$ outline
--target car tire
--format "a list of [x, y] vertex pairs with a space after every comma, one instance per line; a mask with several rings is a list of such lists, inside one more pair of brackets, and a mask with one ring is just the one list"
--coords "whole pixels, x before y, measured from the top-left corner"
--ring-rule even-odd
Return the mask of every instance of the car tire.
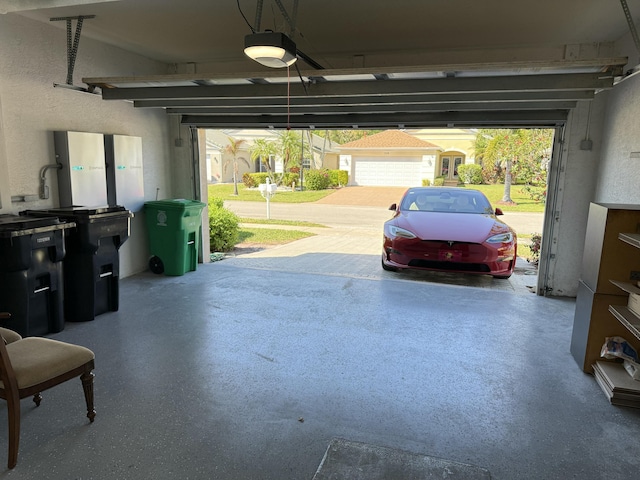
[[509, 279], [511, 276], [512, 275], [508, 275], [502, 276], [494, 275], [493, 278], [503, 280]]

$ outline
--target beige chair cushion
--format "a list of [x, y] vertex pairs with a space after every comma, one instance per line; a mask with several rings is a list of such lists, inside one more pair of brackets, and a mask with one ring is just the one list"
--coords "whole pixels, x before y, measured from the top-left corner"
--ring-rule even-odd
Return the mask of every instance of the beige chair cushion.
[[26, 388], [62, 374], [79, 367], [95, 358], [94, 353], [87, 348], [46, 338], [36, 337], [28, 337], [16, 342], [10, 343], [6, 346], [9, 357], [16, 376], [19, 389]]
[[0, 327], [0, 335], [4, 340], [6, 345], [7, 344], [12, 343], [18, 340], [22, 339], [21, 335], [14, 331], [6, 328]]

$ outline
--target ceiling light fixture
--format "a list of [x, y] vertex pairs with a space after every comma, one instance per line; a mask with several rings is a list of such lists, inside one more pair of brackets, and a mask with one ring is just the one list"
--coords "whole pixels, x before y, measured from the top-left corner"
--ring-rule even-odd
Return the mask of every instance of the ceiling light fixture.
[[282, 33], [278, 32], [267, 31], [260, 33], [256, 33], [245, 36], [245, 47], [244, 52], [248, 57], [265, 66], [273, 68], [281, 68], [291, 66], [297, 59], [297, 51], [295, 43], [289, 37]]

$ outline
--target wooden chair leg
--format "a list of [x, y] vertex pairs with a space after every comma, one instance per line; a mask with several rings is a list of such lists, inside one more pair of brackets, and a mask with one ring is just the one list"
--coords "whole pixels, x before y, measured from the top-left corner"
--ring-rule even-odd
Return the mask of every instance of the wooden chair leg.
[[20, 400], [16, 391], [14, 395], [9, 395], [7, 399], [8, 425], [8, 468], [13, 469], [16, 465], [18, 456], [20, 433]]
[[33, 398], [34, 403], [38, 406], [40, 405], [42, 398], [41, 394], [40, 393], [36, 393]]
[[93, 386], [94, 376], [93, 372], [88, 368], [80, 377], [82, 384], [84, 392], [87, 409], [87, 416], [92, 424], [96, 414], [94, 407], [94, 401]]

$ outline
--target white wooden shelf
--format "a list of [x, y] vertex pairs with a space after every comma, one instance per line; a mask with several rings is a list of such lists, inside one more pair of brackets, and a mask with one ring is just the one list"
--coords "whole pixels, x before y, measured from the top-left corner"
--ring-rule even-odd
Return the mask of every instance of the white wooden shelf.
[[619, 233], [618, 238], [622, 241], [631, 245], [635, 247], [640, 248], [640, 234], [634, 233]]
[[610, 305], [609, 310], [614, 316], [620, 322], [640, 341], [640, 318], [632, 312], [629, 308], [625, 306], [615, 305]]
[[628, 293], [640, 294], [640, 288], [636, 285], [633, 284], [629, 282], [623, 282], [615, 280], [608, 280], [612, 283], [625, 292]]

